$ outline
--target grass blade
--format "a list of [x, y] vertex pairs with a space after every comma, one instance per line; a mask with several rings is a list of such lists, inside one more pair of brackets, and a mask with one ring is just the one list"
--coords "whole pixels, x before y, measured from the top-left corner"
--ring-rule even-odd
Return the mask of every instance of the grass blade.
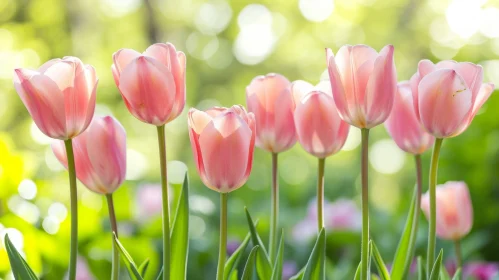
[[120, 242], [116, 236], [115, 234], [114, 236], [114, 241], [121, 253], [122, 259], [124, 260], [125, 264], [126, 267], [130, 277], [133, 280], [143, 280], [143, 278], [140, 273], [139, 270], [134, 262], [132, 258]]
[[433, 266], [433, 268], [430, 275], [429, 280], [437, 280], [439, 279], [441, 263], [442, 263], [443, 254], [443, 250], [440, 250], [440, 252]]
[[381, 255], [378, 250], [377, 247], [371, 239], [370, 244], [372, 257], [374, 258], [374, 261], [378, 270], [379, 276], [381, 280], [391, 280], [390, 275], [382, 258]]

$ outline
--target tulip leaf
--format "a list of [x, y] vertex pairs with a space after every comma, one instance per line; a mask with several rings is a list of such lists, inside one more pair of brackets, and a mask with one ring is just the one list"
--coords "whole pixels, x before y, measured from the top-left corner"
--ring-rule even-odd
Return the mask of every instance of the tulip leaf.
[[31, 268], [20, 254], [12, 243], [7, 233], [5, 236], [5, 248], [7, 252], [14, 277], [17, 280], [37, 280], [38, 278]]
[[186, 172], [184, 179], [180, 196], [172, 228], [171, 237], [171, 256], [170, 275], [170, 279], [186, 279], [186, 273], [188, 256], [189, 238], [189, 197], [188, 193], [189, 187], [189, 180]]
[[446, 269], [445, 266], [441, 266], [440, 269], [440, 278], [438, 279], [443, 280], [451, 280], [451, 278]]
[[318, 280], [325, 279], [325, 247], [326, 241], [325, 234], [325, 230], [323, 227], [319, 233], [319, 234], [314, 247], [312, 251], [306, 266], [306, 269], [304, 273], [303, 280]]
[[361, 261], [357, 267], [356, 272], [354, 278], [354, 280], [360, 280], [361, 270], [361, 263], [362, 265]]
[[164, 267], [162, 267], [157, 277], [156, 276], [156, 280], [162, 280], [163, 278], [163, 273]]
[[282, 280], [283, 255], [284, 247], [284, 232], [282, 231], [277, 253], [275, 263], [274, 261], [274, 266], [271, 280]]
[[230, 279], [229, 277], [234, 269], [236, 267], [237, 267], [247, 246], [249, 242], [251, 237], [249, 232], [243, 241], [240, 245], [228, 259], [225, 264], [224, 271], [224, 279]]
[[437, 280], [439, 279], [441, 263], [442, 263], [443, 254], [443, 250], [440, 250], [440, 252], [434, 264], [430, 275], [429, 280]]
[[426, 280], [426, 271], [424, 261], [421, 256], [418, 256], [417, 259], [417, 270], [418, 280]]
[[381, 280], [391, 280], [390, 275], [382, 258], [374, 242], [371, 239], [370, 243], [371, 253], [375, 263], [378, 270], [379, 276]]
[[114, 241], [121, 253], [122, 259], [124, 260], [125, 264], [126, 267], [130, 277], [133, 280], [143, 280], [143, 278], [132, 258], [123, 246], [118, 239], [114, 233]]
[[235, 270], [233, 270], [229, 277], [230, 278], [225, 278], [223, 279], [232, 280], [238, 280], [238, 272], [236, 268]]
[[252, 280], [253, 278], [253, 274], [255, 266], [255, 261], [257, 257], [259, 249], [259, 245], [255, 245], [250, 252], [246, 263], [245, 266], [241, 280]]
[[452, 280], [461, 280], [462, 278], [461, 276], [462, 272], [461, 268], [458, 268], [453, 277]]
[[416, 185], [412, 199], [404, 230], [401, 237], [395, 254], [391, 272], [391, 277], [394, 279], [405, 279], [408, 272], [409, 272], [415, 251], [415, 244], [417, 236], [418, 227], [419, 219], [419, 210], [417, 206], [419, 198]]
[[256, 264], [258, 276], [262, 279], [270, 279], [272, 275], [272, 265], [270, 261], [269, 257], [261, 239], [256, 229], [255, 225], [247, 208], [245, 207], [246, 216], [249, 226], [252, 242], [254, 246], [259, 245], [260, 252], [257, 256]]
[[149, 258], [148, 260], [147, 258], [144, 262], [139, 265], [138, 270], [141, 276], [144, 278], [148, 267], [150, 262]]
[[306, 267], [305, 267], [301, 269], [296, 275], [292, 276], [289, 280], [302, 280], [303, 278]]

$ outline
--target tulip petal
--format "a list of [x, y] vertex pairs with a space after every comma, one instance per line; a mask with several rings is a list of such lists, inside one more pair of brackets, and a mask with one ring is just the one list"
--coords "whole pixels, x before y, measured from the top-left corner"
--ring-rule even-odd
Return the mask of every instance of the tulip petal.
[[335, 62], [335, 59], [331, 49], [327, 49], [326, 52], [328, 66], [328, 70], [333, 97], [337, 108], [340, 115], [345, 121], [351, 124], [353, 123], [353, 119], [351, 117], [350, 110], [348, 106], [344, 88], [343, 87], [341, 77]]
[[49, 68], [53, 65], [62, 61], [60, 58], [54, 58], [56, 59], [52, 59], [46, 62], [38, 68], [38, 72], [42, 73], [42, 74]]
[[471, 117], [472, 120], [479, 110], [488, 99], [494, 90], [494, 84], [490, 83], [486, 83], [481, 85], [480, 89], [474, 102]]
[[203, 111], [198, 110], [192, 107], [189, 111], [188, 123], [191, 128], [193, 129], [196, 134], [200, 135], [205, 128], [209, 122], [211, 122], [214, 116], [211, 115]]
[[74, 88], [74, 83], [76, 68], [76, 63], [69, 61], [61, 60], [61, 61], [53, 64], [45, 70], [44, 75], [48, 77], [56, 83], [60, 90], [60, 91], [64, 91], [68, 88]]
[[374, 67], [367, 86], [366, 93], [366, 97], [363, 110], [366, 114], [366, 127], [371, 128], [384, 122], [388, 117], [392, 109], [394, 96], [397, 89], [397, 79], [394, 61], [394, 48], [392, 45], [388, 45], [381, 50], [379, 55], [374, 64]]
[[467, 120], [472, 108], [472, 94], [462, 77], [454, 70], [450, 69], [440, 69], [425, 76], [421, 81], [418, 88], [419, 96], [419, 107], [421, 120], [426, 130], [438, 138], [442, 138], [454, 136], [463, 122]]
[[253, 113], [248, 113], [248, 125], [251, 130], [252, 133], [250, 143], [248, 155], [249, 155], [246, 172], [245, 173], [245, 177], [248, 178], [251, 172], [254, 154], [254, 149], [256, 138], [256, 124], [255, 117]]
[[295, 104], [296, 105], [297, 105], [302, 102], [301, 101], [303, 97], [309, 93], [314, 90], [314, 86], [311, 84], [305, 81], [301, 80], [296, 80], [298, 81], [294, 81], [291, 85], [291, 90]]
[[227, 192], [239, 187], [244, 183], [245, 175], [247, 171], [249, 152], [249, 146], [251, 142], [252, 132], [246, 123], [240, 118], [238, 114], [231, 110], [228, 110], [215, 118], [205, 128], [199, 137], [199, 143], [200, 151], [203, 156], [203, 165], [205, 169], [206, 180], [205, 184], [209, 187], [220, 192]]
[[142, 55], [142, 54], [134, 50], [130, 49], [121, 49], [119, 50], [113, 54], [113, 61], [118, 77], [122, 73], [127, 65], [132, 61], [138, 57]]
[[45, 134], [50, 137], [58, 139], [67, 139], [63, 96], [56, 83], [46, 76], [38, 74], [38, 72], [24, 69], [15, 69], [14, 85], [20, 97], [39, 129]]
[[483, 78], [483, 69], [480, 65], [476, 65], [472, 63], [465, 62], [455, 64], [454, 69], [465, 81], [468, 87], [471, 91], [473, 95], [473, 100], [475, 99], [479, 91], [482, 84]]
[[51, 148], [54, 154], [60, 163], [67, 169], [67, 156], [64, 141], [60, 140], [55, 140], [51, 142]]
[[148, 47], [144, 53], [143, 54], [151, 57], [155, 59], [171, 70], [172, 68], [172, 64], [176, 64], [176, 62], [172, 61], [171, 58], [170, 53], [169, 46], [163, 43], [157, 43]]
[[126, 101], [131, 113], [140, 120], [155, 125], [162, 125], [166, 123], [171, 112], [174, 102], [176, 88], [173, 77], [168, 68], [154, 59], [146, 56], [141, 56], [131, 62], [121, 73], [119, 87], [123, 97]]

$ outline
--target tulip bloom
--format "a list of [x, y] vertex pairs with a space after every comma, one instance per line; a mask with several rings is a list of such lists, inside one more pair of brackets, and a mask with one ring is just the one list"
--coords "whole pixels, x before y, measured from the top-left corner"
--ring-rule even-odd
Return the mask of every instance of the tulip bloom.
[[369, 46], [363, 45], [357, 45], [353, 46], [347, 45], [339, 49], [335, 58], [330, 48], [326, 50], [329, 75], [334, 99], [336, 106], [341, 117], [348, 123], [359, 128], [372, 128], [384, 122], [390, 114], [392, 108], [394, 96], [397, 88], [397, 78], [393, 55], [394, 51], [393, 45], [388, 45], [381, 50], [379, 54]]
[[186, 60], [184, 52], [176, 51], [174, 46], [170, 43], [165, 44], [160, 43], [151, 45], [143, 54], [130, 49], [122, 49], [113, 54], [113, 61], [112, 70], [115, 82], [120, 91], [126, 106], [132, 115], [143, 122], [159, 126], [166, 124], [176, 118], [183, 110], [185, 103], [185, 82]]
[[81, 60], [75, 57], [65, 57], [62, 59], [53, 59], [43, 64], [38, 70], [34, 70], [19, 68], [14, 70], [14, 85], [16, 90], [31, 116], [38, 127], [43, 133], [52, 138], [64, 140], [74, 138], [85, 130], [91, 122], [94, 112], [95, 107], [96, 89], [98, 81], [94, 68], [89, 65], [84, 65]]
[[252, 168], [253, 152], [255, 141], [255, 116], [251, 113], [247, 113], [245, 109], [241, 106], [234, 106], [230, 108], [215, 107], [206, 111], [200, 111], [194, 108], [190, 109], [188, 118], [189, 132], [192, 148], [197, 169], [204, 184], [208, 187], [218, 192], [223, 193], [230, 192], [240, 187], [246, 182]]
[[[458, 240], [468, 234], [471, 229], [473, 221], [473, 212], [472, 205], [467, 185], [463, 182], [448, 182], [444, 184], [437, 186], [436, 193], [437, 209], [437, 225], [436, 232], [439, 237], [446, 240]], [[426, 216], [429, 217], [429, 194], [425, 193], [422, 198], [422, 202], [421, 207]]]
[[413, 103], [413, 98], [409, 82], [405, 81], [398, 84], [398, 90], [395, 95], [393, 108], [389, 118], [385, 121], [385, 126], [388, 132], [399, 147], [406, 152], [416, 155], [422, 154], [424, 152], [434, 143], [434, 137], [425, 131], [416, 114]]
[[349, 125], [341, 119], [337, 111], [330, 89], [329, 82], [321, 82], [316, 89], [309, 83], [302, 81], [295, 81], [292, 86], [292, 91], [295, 98], [296, 106], [294, 117], [298, 139], [300, 143], [307, 152], [319, 158], [324, 158], [338, 152], [344, 144], [347, 138], [349, 129]]
[[295, 126], [293, 119], [294, 104], [290, 89], [291, 82], [283, 76], [278, 74], [268, 74], [265, 76], [256, 76], [246, 88], [246, 94], [248, 110], [255, 115], [257, 133], [256, 146], [260, 148], [273, 153], [277, 153], [285, 151], [289, 149], [295, 144], [296, 140]]
[[427, 131], [438, 138], [447, 138], [456, 136], [464, 132], [471, 123], [474, 117], [478, 111], [490, 96], [494, 89], [493, 83], [482, 83], [483, 77], [483, 71], [482, 66], [467, 62], [458, 63], [454, 61], [444, 61], [434, 64], [428, 60], [421, 60], [418, 66], [418, 72], [414, 74], [410, 81], [413, 94], [415, 109], [418, 117]]
[[[73, 140], [73, 145], [75, 157], [76, 175], [79, 180], [89, 189], [94, 192], [101, 194], [111, 194], [121, 185], [125, 178], [126, 166], [126, 134], [124, 129], [120, 123], [112, 117], [109, 116], [101, 118], [95, 118], [92, 122], [87, 130]], [[59, 161], [67, 168], [67, 160], [65, 146], [63, 141], [57, 141], [52, 143], [52, 150]]]

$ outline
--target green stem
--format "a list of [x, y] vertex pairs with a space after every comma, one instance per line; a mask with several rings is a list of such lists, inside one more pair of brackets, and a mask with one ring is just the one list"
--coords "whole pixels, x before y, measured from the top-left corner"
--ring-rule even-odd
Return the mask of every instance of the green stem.
[[[118, 237], [118, 231], [116, 217], [114, 207], [113, 197], [112, 194], [106, 194], [106, 196], [110, 221], [112, 231], [116, 237], [117, 239]], [[112, 238], [113, 249], [112, 264], [112, 272], [111, 279], [114, 280], [118, 280], [119, 278], [119, 252], [117, 247], [114, 241], [114, 235]]]
[[434, 145], [430, 167], [429, 184], [430, 210], [430, 220], [428, 240], [427, 262], [427, 266], [428, 278], [435, 260], [436, 231], [436, 187], [438, 166], [439, 154], [443, 139], [436, 139]]
[[454, 241], [455, 250], [457, 266], [456, 270], [460, 268], [462, 268], [463, 263], [462, 262], [461, 241], [460, 243], [460, 240], [458, 239]]
[[77, 193], [77, 188], [76, 175], [74, 155], [72, 143], [72, 138], [64, 141], [66, 150], [67, 158], [67, 162], [69, 174], [70, 188], [70, 197], [71, 219], [71, 232], [70, 251], [69, 274], [69, 280], [74, 280], [76, 277], [76, 266], [77, 262], [78, 242], [78, 216]]
[[157, 127], [158, 140], [159, 148], [160, 160], [161, 176], [162, 198], [162, 209], [163, 211], [162, 216], [163, 238], [163, 280], [169, 280], [170, 276], [170, 252], [171, 248], [170, 243], [170, 223], [168, 190], [167, 179], [167, 165], [165, 133], [165, 126], [163, 125]]
[[361, 141], [362, 151], [361, 163], [362, 185], [362, 231], [361, 254], [361, 280], [368, 280], [368, 253], [369, 231], [369, 220], [368, 197], [368, 151], [369, 129], [363, 128], [361, 130], [362, 139]]
[[278, 172], [278, 153], [272, 153], [272, 180], [271, 203], [271, 224], [270, 231], [269, 246], [270, 256], [271, 262], [274, 262], [276, 258], [277, 235], [277, 231], [279, 214], [279, 195]]
[[217, 273], [217, 280], [223, 280], [226, 257], [227, 229], [227, 207], [228, 193], [220, 193], [220, 230], [219, 251], [219, 255]]
[[318, 161], [318, 172], [317, 193], [317, 209], [318, 229], [318, 233], [324, 226], [324, 215], [323, 217], [324, 209], [324, 178], [325, 162], [325, 158], [319, 158]]

